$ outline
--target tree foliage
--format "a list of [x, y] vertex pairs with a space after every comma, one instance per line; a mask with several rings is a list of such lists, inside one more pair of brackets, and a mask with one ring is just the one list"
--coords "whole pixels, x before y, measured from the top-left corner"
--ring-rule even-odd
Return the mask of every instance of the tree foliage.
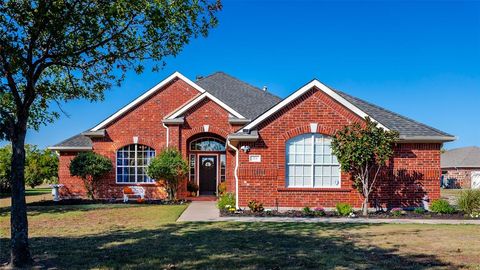
[[138, 60], [152, 60], [155, 70], [162, 66], [165, 57], [178, 54], [191, 37], [206, 36], [209, 29], [217, 24], [215, 13], [220, 7], [219, 2], [210, 3], [206, 0], [195, 1], [139, 0], [117, 1], [83, 1], [73, 0], [51, 1], [18, 1], [0, 0], [0, 90], [0, 134], [8, 138], [13, 134], [14, 124], [19, 113], [28, 113], [30, 127], [37, 129], [41, 124], [54, 120], [59, 112], [48, 108], [53, 103], [79, 98], [84, 98], [92, 101], [102, 99], [104, 90], [120, 83], [129, 69], [141, 73], [145, 67]]
[[69, 167], [70, 175], [80, 177], [83, 181], [89, 198], [95, 199], [95, 194], [96, 188], [99, 184], [103, 176], [112, 170], [113, 167], [110, 159], [96, 153], [88, 151], [90, 152], [81, 152], [74, 158], [72, 160]]
[[27, 145], [26, 150], [26, 158], [25, 179], [25, 183], [32, 188], [33, 188], [43, 183], [58, 183], [58, 156], [52, 151], [48, 149], [41, 150], [36, 147], [37, 146]]
[[357, 123], [353, 123], [336, 132], [332, 142], [332, 151], [337, 157], [343, 171], [348, 173], [353, 177], [355, 185], [364, 198], [362, 206], [364, 216], [368, 214], [368, 210], [369, 196], [376, 183], [379, 172], [386, 163], [393, 155], [393, 147], [398, 138], [398, 132], [394, 131], [388, 131], [380, 127], [367, 116], [363, 124]]
[[10, 193], [11, 191], [10, 180], [12, 150], [11, 145], [7, 145], [4, 147], [0, 148], [0, 193]]
[[162, 150], [160, 154], [154, 158], [152, 160], [148, 167], [147, 171], [147, 175], [153, 179], [157, 180], [164, 181], [170, 201], [176, 199], [177, 192], [179, 185], [186, 175], [188, 171], [188, 162], [183, 158], [181, 154], [177, 149], [173, 148], [167, 148]]
[[[58, 180], [58, 156], [50, 150], [46, 149], [45, 150], [39, 149], [34, 145], [26, 145], [25, 148], [26, 157], [25, 178], [25, 183], [32, 188], [33, 188], [43, 183], [56, 183]], [[9, 144], [0, 149], [0, 193], [10, 193], [10, 185], [12, 149], [11, 145]]]
[[129, 69], [141, 74], [146, 59], [153, 65], [153, 70], [157, 70], [165, 64], [164, 59], [169, 56], [176, 56], [187, 43], [193, 38], [207, 35], [209, 30], [217, 24], [216, 14], [221, 8], [220, 0], [189, 0], [181, 1], [159, 0], [117, 0], [113, 1], [97, 0], [0, 0], [0, 139], [6, 139], [12, 142], [13, 154], [11, 174], [12, 199], [11, 216], [11, 263], [13, 267], [26, 265], [32, 262], [28, 244], [28, 228], [24, 190], [25, 153], [24, 148], [27, 128], [37, 129], [42, 125], [54, 121], [61, 112], [60, 104], [74, 99], [83, 98], [91, 101], [102, 100], [104, 96], [103, 92], [113, 85], [119, 85]]

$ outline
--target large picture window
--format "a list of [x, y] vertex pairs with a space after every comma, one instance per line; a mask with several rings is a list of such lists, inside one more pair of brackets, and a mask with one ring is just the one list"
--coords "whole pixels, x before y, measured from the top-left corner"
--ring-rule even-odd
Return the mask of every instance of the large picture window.
[[340, 187], [340, 166], [335, 155], [332, 154], [331, 145], [331, 138], [320, 134], [303, 134], [289, 140], [286, 144], [286, 174], [287, 178], [286, 183], [287, 187], [320, 187], [325, 188], [336, 187]]
[[117, 174], [116, 179], [117, 183], [152, 183], [154, 180], [148, 177], [146, 173], [147, 167], [151, 160], [155, 155], [155, 150], [147, 146], [139, 144], [133, 144], [125, 146], [117, 151]]

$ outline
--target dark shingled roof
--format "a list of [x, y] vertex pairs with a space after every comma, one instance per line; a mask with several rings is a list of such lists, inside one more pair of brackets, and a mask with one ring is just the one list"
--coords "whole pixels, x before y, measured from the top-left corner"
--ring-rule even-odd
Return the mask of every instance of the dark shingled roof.
[[474, 146], [466, 147], [453, 149], [447, 151], [441, 155], [441, 168], [480, 168], [480, 147]]
[[[222, 72], [217, 72], [213, 74], [197, 80], [197, 84], [211, 94], [245, 117], [253, 120], [282, 100], [282, 99], [266, 91], [260, 89]], [[401, 137], [454, 137], [446, 133], [380, 107], [337, 90], [332, 89], [341, 96], [367, 114], [388, 128], [399, 132]], [[78, 134], [53, 146], [56, 147], [91, 147], [92, 143], [90, 139], [84, 135]]]
[[421, 123], [388, 110], [355, 97], [349, 95], [345, 93], [331, 88], [333, 90], [348, 101], [373, 118], [382, 124], [389, 129], [398, 131], [400, 134], [400, 136], [412, 137], [413, 136], [445, 136], [454, 137], [451, 135], [434, 128]]
[[197, 84], [211, 94], [216, 97], [236, 111], [248, 119], [253, 119], [257, 117], [261, 114], [281, 101], [282, 99], [268, 92], [255, 87], [222, 72], [216, 72], [216, 73], [200, 79], [196, 81]]
[[59, 143], [54, 145], [53, 147], [92, 147], [92, 142], [90, 138], [81, 134], [77, 134], [77, 135], [71, 137]]

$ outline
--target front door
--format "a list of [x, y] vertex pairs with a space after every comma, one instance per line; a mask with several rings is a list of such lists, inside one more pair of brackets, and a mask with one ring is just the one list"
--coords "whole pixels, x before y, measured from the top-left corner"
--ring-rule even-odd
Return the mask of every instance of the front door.
[[199, 156], [199, 187], [200, 195], [215, 195], [216, 191], [217, 173], [217, 156], [213, 155]]

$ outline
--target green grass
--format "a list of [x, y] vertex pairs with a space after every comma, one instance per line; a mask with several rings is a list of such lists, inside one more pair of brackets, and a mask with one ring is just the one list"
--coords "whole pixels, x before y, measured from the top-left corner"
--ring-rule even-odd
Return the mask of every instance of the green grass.
[[[51, 188], [48, 188], [38, 187], [33, 189], [31, 188], [26, 188], [25, 191], [25, 196], [34, 196], [46, 194], [51, 194]], [[7, 193], [0, 193], [0, 198], [9, 198], [11, 194]]]
[[[480, 227], [471, 225], [390, 225], [339, 224], [285, 223], [174, 223], [186, 206], [100, 204], [98, 205], [66, 206], [61, 207], [49, 206], [29, 207], [30, 243], [37, 264], [62, 269], [166, 269], [176, 267], [180, 269], [323, 269], [449, 269], [466, 268], [477, 269], [480, 264]], [[0, 217], [0, 263], [8, 260], [9, 214], [5, 212]]]

